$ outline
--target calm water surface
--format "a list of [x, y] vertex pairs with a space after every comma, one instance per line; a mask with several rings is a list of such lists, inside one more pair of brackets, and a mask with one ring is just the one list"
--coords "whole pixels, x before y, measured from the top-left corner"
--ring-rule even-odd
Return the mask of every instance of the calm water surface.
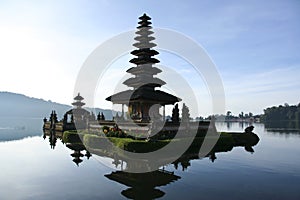
[[[68, 148], [58, 139], [55, 148], [51, 148], [48, 136], [44, 139], [41, 131], [28, 128], [26, 124], [18, 128], [9, 125], [0, 128], [0, 146], [1, 158], [0, 186], [1, 190], [0, 199], [115, 199], [138, 198], [149, 199], [153, 198], [168, 199], [277, 199], [300, 199], [300, 136], [299, 132], [268, 132], [262, 124], [254, 124], [255, 128], [254, 132], [259, 135], [260, 139], [259, 143], [253, 147], [254, 153], [247, 152], [243, 147], [235, 147], [229, 152], [216, 153], [216, 158], [213, 162], [208, 158], [190, 160], [177, 165], [169, 164], [159, 171], [149, 174], [131, 174], [120, 172], [120, 164], [116, 169], [112, 159], [93, 155], [88, 159], [84, 156], [78, 167], [74, 162], [71, 155], [74, 151]], [[248, 125], [239, 123], [217, 123], [217, 131], [242, 131]], [[31, 137], [19, 139], [29, 134]], [[17, 138], [10, 135], [17, 135]]]

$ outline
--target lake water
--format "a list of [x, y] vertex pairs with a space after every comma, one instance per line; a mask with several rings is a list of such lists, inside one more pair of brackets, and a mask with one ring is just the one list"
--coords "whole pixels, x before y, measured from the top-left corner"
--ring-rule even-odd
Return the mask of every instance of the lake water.
[[[145, 199], [157, 198], [162, 199], [294, 199], [300, 199], [300, 132], [275, 131], [269, 132], [265, 129], [263, 124], [255, 124], [254, 132], [259, 135], [260, 139], [259, 143], [253, 147], [255, 153], [250, 153], [242, 147], [235, 147], [229, 152], [216, 153], [216, 158], [213, 162], [208, 158], [190, 160], [177, 165], [170, 164], [153, 173], [137, 174], [124, 173], [120, 171], [120, 164], [116, 169], [112, 159], [93, 155], [88, 159], [84, 157], [78, 167], [74, 162], [71, 155], [74, 151], [68, 148], [58, 139], [54, 149], [50, 146], [49, 137], [43, 138], [43, 133], [35, 127], [31, 128], [26, 123], [18, 128], [7, 124], [1, 125], [0, 134], [1, 169], [0, 176], [0, 199], [124, 199], [128, 198]], [[248, 124], [235, 123], [216, 123], [218, 131], [242, 131]], [[32, 119], [37, 124], [41, 123], [36, 119]]]

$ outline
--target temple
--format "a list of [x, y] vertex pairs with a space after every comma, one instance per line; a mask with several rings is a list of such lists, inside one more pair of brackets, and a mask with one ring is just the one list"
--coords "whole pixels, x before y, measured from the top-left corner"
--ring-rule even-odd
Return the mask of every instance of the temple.
[[[134, 38], [137, 42], [132, 45], [137, 48], [130, 53], [136, 57], [128, 61], [136, 65], [126, 71], [135, 77], [130, 78], [123, 82], [126, 86], [133, 88], [128, 90], [120, 92], [106, 98], [106, 100], [110, 101], [114, 104], [122, 104], [122, 115], [124, 118], [124, 105], [128, 106], [128, 113], [132, 119], [147, 122], [150, 120], [150, 115], [155, 116], [159, 116], [159, 108], [163, 106], [163, 121], [165, 118], [165, 105], [172, 105], [182, 100], [177, 97], [157, 89], [156, 88], [166, 84], [164, 81], [154, 76], [162, 72], [162, 71], [153, 65], [160, 61], [152, 56], [160, 54], [155, 50], [151, 49], [157, 45], [151, 41], [155, 39], [151, 34], [153, 33], [150, 20], [152, 19], [145, 14], [138, 18], [141, 20], [139, 21], [136, 33], [138, 36]], [[154, 105], [160, 105], [158, 106], [152, 106]]]
[[[186, 129], [186, 132], [197, 131], [197, 136], [204, 136], [208, 131], [217, 132], [213, 121], [199, 121], [190, 122], [189, 111], [183, 103], [182, 115], [181, 119], [179, 115], [178, 103], [181, 99], [159, 89], [167, 83], [157, 77], [162, 71], [154, 65], [160, 62], [156, 57], [159, 53], [153, 48], [157, 45], [152, 41], [155, 39], [152, 35], [151, 18], [144, 13], [139, 19], [134, 45], [135, 49], [130, 53], [134, 56], [129, 62], [135, 65], [129, 68], [126, 72], [132, 76], [122, 83], [128, 87], [128, 89], [112, 95], [105, 99], [115, 104], [122, 104], [122, 112], [121, 117], [117, 111], [114, 117], [105, 117], [103, 113], [99, 113], [96, 118], [93, 113], [83, 108], [83, 98], [79, 93], [74, 99], [73, 108], [66, 112], [62, 120], [58, 121], [54, 110], [48, 121], [45, 117], [43, 129], [48, 130], [61, 131], [72, 130], [83, 130], [85, 129], [99, 131], [103, 131], [103, 127], [106, 126], [116, 131], [108, 131], [111, 129], [106, 129], [110, 136], [115, 135], [120, 135], [116, 133], [121, 130], [128, 133], [133, 133], [133, 129], [139, 133], [137, 137], [149, 140], [150, 138], [154, 140], [174, 138], [182, 124], [181, 130]], [[171, 105], [173, 108], [171, 119], [166, 120], [165, 109], [166, 105]], [[124, 107], [128, 108], [125, 116]], [[131, 123], [131, 118], [135, 123]], [[135, 127], [138, 123], [138, 129]]]
[[82, 102], [84, 99], [80, 94], [79, 92], [78, 94], [75, 98], [74, 96], [74, 102], [71, 104], [74, 106], [71, 110], [67, 111], [64, 115], [63, 123], [64, 127], [64, 130], [84, 129], [87, 128], [88, 124], [88, 121], [96, 120], [94, 114], [82, 108], [85, 104], [86, 103]]

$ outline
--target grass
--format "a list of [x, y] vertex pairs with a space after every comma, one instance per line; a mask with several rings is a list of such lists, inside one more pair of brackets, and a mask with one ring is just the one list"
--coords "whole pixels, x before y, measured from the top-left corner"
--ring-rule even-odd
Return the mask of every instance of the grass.
[[146, 152], [154, 151], [161, 148], [170, 142], [170, 140], [164, 140], [153, 142], [148, 142], [144, 140], [136, 140], [129, 138], [103, 137], [94, 135], [86, 134], [85, 134], [83, 138], [83, 142], [87, 147], [95, 149], [100, 149], [98, 148], [109, 150], [109, 149], [113, 150], [114, 146], [115, 147], [128, 151], [133, 152], [145, 153]]
[[73, 130], [71, 131], [66, 131], [63, 133], [63, 137], [62, 139], [64, 143], [82, 143], [82, 142], [81, 138], [83, 137], [83, 133], [78, 133], [75, 129], [75, 131]]
[[[63, 135], [63, 141], [66, 143], [82, 143], [89, 148], [96, 149], [101, 149], [107, 152], [109, 151], [113, 152], [118, 151], [121, 149], [132, 152], [141, 153], [145, 153], [155, 151], [161, 148], [170, 143], [170, 141], [174, 142], [175, 146], [180, 145], [190, 139], [184, 138], [170, 140], [160, 140], [152, 141], [140, 140], [136, 140], [131, 138], [127, 138], [107, 137], [103, 135], [96, 134], [90, 134], [90, 132], [85, 131], [78, 133], [75, 131], [66, 131]], [[239, 145], [239, 141], [247, 141], [247, 135], [240, 133], [234, 135], [223, 132], [218, 134], [220, 134], [218, 139], [214, 147], [214, 151], [222, 151], [230, 149], [235, 145]], [[196, 137], [186, 152], [199, 152], [201, 146], [204, 140], [204, 137]], [[208, 136], [206, 139], [214, 141], [218, 135], [214, 136]]]

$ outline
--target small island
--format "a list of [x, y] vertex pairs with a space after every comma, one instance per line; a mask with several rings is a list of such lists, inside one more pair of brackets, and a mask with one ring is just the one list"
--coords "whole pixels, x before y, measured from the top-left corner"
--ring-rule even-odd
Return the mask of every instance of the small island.
[[[56, 112], [52, 111], [49, 120], [45, 117], [43, 127], [45, 134], [52, 135], [59, 135], [65, 142], [74, 147], [83, 144], [94, 152], [101, 153], [110, 154], [109, 151], [113, 152], [111, 157], [117, 152], [118, 156], [122, 157], [122, 153], [113, 147], [116, 147], [130, 152], [143, 153], [155, 151], [165, 146], [171, 142], [175, 142], [179, 146], [187, 139], [193, 138], [192, 145], [185, 151], [191, 154], [198, 153], [205, 137], [217, 139], [214, 151], [222, 151], [235, 146], [244, 146], [247, 151], [253, 151], [252, 147], [258, 143], [259, 139], [257, 135], [253, 133], [253, 126], [246, 128], [244, 133], [219, 133], [216, 129], [214, 119], [207, 121], [190, 121], [189, 107], [184, 104], [182, 110], [182, 117], [179, 116], [178, 102], [183, 100], [173, 95], [157, 89], [167, 83], [155, 76], [163, 71], [153, 65], [160, 61], [153, 57], [159, 53], [152, 48], [157, 45], [151, 41], [155, 39], [152, 35], [150, 17], [145, 14], [139, 18], [136, 42], [132, 45], [137, 48], [130, 53], [136, 57], [129, 62], [137, 65], [125, 71], [133, 76], [122, 83], [132, 89], [130, 89], [111, 95], [105, 99], [115, 104], [122, 104], [122, 112], [117, 112], [112, 120], [107, 120], [102, 112], [95, 116], [95, 114], [84, 109], [84, 99], [79, 93], [74, 99], [73, 108], [65, 113], [63, 119], [58, 120]], [[171, 120], [167, 120], [165, 114], [165, 106], [172, 106], [173, 108]], [[163, 115], [158, 112], [161, 107], [163, 111]], [[108, 145], [107, 138], [113, 145]], [[125, 105], [128, 109], [125, 113], [124, 109]], [[210, 156], [214, 157], [214, 153], [210, 152]]]

